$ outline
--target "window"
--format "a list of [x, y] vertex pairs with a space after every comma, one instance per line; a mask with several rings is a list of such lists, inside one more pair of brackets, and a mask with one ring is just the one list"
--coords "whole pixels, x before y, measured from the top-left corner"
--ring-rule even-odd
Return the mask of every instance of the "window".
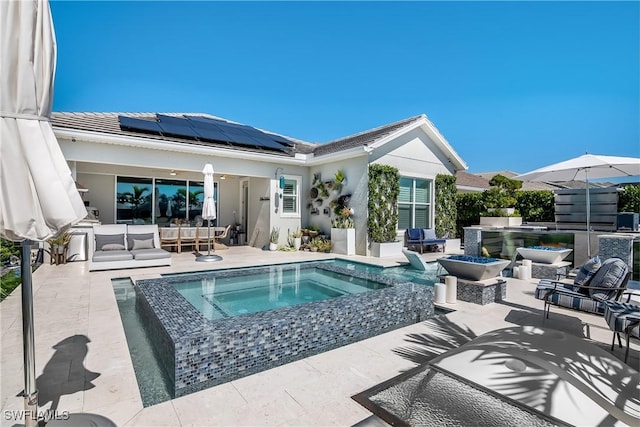
[[300, 216], [300, 201], [299, 197], [300, 183], [300, 177], [290, 178], [284, 178], [284, 188], [281, 189], [282, 193], [282, 216]]
[[151, 178], [117, 177], [116, 202], [117, 209], [116, 218], [116, 223], [139, 224], [148, 224], [152, 223], [152, 201], [153, 191], [152, 193], [153, 183]]
[[[116, 223], [149, 224], [153, 223], [164, 226], [177, 219], [194, 221], [195, 217], [201, 214], [204, 197], [204, 182], [159, 179], [128, 177], [117, 177], [117, 210]], [[218, 185], [214, 182], [214, 200], [218, 208]], [[212, 221], [212, 225], [216, 225], [216, 221]]]
[[431, 191], [432, 181], [428, 180], [400, 177], [400, 192], [398, 200], [398, 229], [417, 228], [431, 228]]

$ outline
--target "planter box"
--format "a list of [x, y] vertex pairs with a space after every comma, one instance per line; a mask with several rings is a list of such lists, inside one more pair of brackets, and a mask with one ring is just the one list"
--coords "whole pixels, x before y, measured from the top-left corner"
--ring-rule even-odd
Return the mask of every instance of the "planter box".
[[399, 242], [387, 242], [385, 243], [371, 242], [371, 256], [382, 258], [387, 257], [401, 257], [402, 255], [403, 242], [397, 241]]
[[[503, 269], [511, 262], [508, 260], [504, 260], [494, 259], [495, 261], [481, 263], [456, 259], [449, 257], [445, 257], [437, 260], [447, 271], [451, 275], [461, 278], [478, 281], [498, 276]], [[466, 257], [471, 258], [475, 257]]]
[[480, 225], [501, 227], [518, 226], [522, 224], [522, 217], [480, 217]]
[[332, 250], [333, 253], [345, 255], [355, 255], [355, 228], [331, 228], [331, 241], [333, 245]]
[[544, 249], [521, 247], [519, 247], [515, 250], [524, 258], [538, 263], [549, 264], [555, 264], [560, 262], [572, 252], [572, 249]]

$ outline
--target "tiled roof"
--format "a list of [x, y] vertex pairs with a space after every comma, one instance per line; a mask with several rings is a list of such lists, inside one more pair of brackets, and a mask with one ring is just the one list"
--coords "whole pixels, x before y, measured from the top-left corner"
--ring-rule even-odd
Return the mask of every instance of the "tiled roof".
[[479, 188], [480, 189], [486, 189], [490, 188], [488, 180], [480, 176], [468, 173], [464, 171], [458, 171], [455, 176], [456, 176], [456, 186]]
[[313, 152], [315, 156], [321, 156], [361, 146], [366, 146], [375, 142], [384, 137], [389, 135], [402, 128], [425, 117], [424, 115], [419, 115], [383, 126], [372, 129], [356, 134], [318, 145]]
[[[54, 112], [51, 116], [51, 123], [56, 128], [78, 130], [131, 137], [137, 137], [150, 138], [173, 142], [219, 148], [226, 148], [244, 151], [264, 153], [287, 156], [293, 156], [295, 152], [310, 153], [315, 145], [284, 136], [295, 143], [294, 150], [288, 153], [234, 145], [221, 142], [203, 141], [164, 135], [150, 135], [121, 129], [118, 118], [119, 115], [142, 119], [155, 120], [156, 113], [80, 113]], [[166, 115], [175, 116], [187, 115], [204, 117], [221, 120], [226, 120], [215, 116], [199, 113], [161, 113]]]

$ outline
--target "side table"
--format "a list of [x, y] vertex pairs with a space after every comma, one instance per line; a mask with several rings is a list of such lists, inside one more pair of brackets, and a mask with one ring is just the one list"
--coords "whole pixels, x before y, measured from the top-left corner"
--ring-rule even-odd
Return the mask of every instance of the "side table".
[[639, 338], [640, 326], [640, 306], [614, 301], [606, 301], [605, 306], [604, 317], [609, 327], [613, 332], [613, 337], [611, 349], [613, 351], [617, 335], [620, 347], [622, 347], [620, 339], [620, 333], [624, 333], [626, 341], [625, 362], [627, 362], [629, 351], [630, 338]]

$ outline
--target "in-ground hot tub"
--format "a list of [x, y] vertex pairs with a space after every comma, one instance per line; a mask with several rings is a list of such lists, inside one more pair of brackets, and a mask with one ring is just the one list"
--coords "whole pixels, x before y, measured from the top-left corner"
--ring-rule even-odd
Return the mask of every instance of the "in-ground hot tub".
[[440, 258], [437, 261], [446, 269], [449, 274], [460, 278], [479, 281], [491, 278], [498, 276], [503, 269], [506, 268], [510, 261], [493, 258], [477, 257], [465, 255], [453, 255], [448, 257]]
[[[177, 275], [158, 279], [138, 281], [135, 287], [141, 309], [154, 344], [160, 351], [161, 362], [171, 378], [174, 396], [177, 397], [360, 340], [431, 317], [434, 312], [432, 287], [385, 277], [376, 273], [354, 270], [322, 262], [312, 262], [244, 269], [221, 270], [188, 275], [187, 280], [202, 280], [201, 299], [185, 298], [178, 290], [186, 278]], [[264, 301], [246, 306], [237, 297], [238, 292], [246, 292], [253, 297], [262, 292], [265, 298], [277, 303], [264, 311], [253, 310]], [[301, 282], [286, 291], [280, 277], [306, 276], [309, 269], [313, 269], [311, 289], [302, 289]], [[226, 281], [234, 276], [245, 288], [232, 290], [226, 287]], [[251, 288], [261, 280], [266, 281], [267, 291]], [[278, 301], [299, 305], [278, 308]], [[278, 299], [280, 293], [290, 293], [292, 298]], [[308, 295], [315, 302], [303, 303]], [[369, 283], [370, 289], [360, 289], [364, 283]]]

